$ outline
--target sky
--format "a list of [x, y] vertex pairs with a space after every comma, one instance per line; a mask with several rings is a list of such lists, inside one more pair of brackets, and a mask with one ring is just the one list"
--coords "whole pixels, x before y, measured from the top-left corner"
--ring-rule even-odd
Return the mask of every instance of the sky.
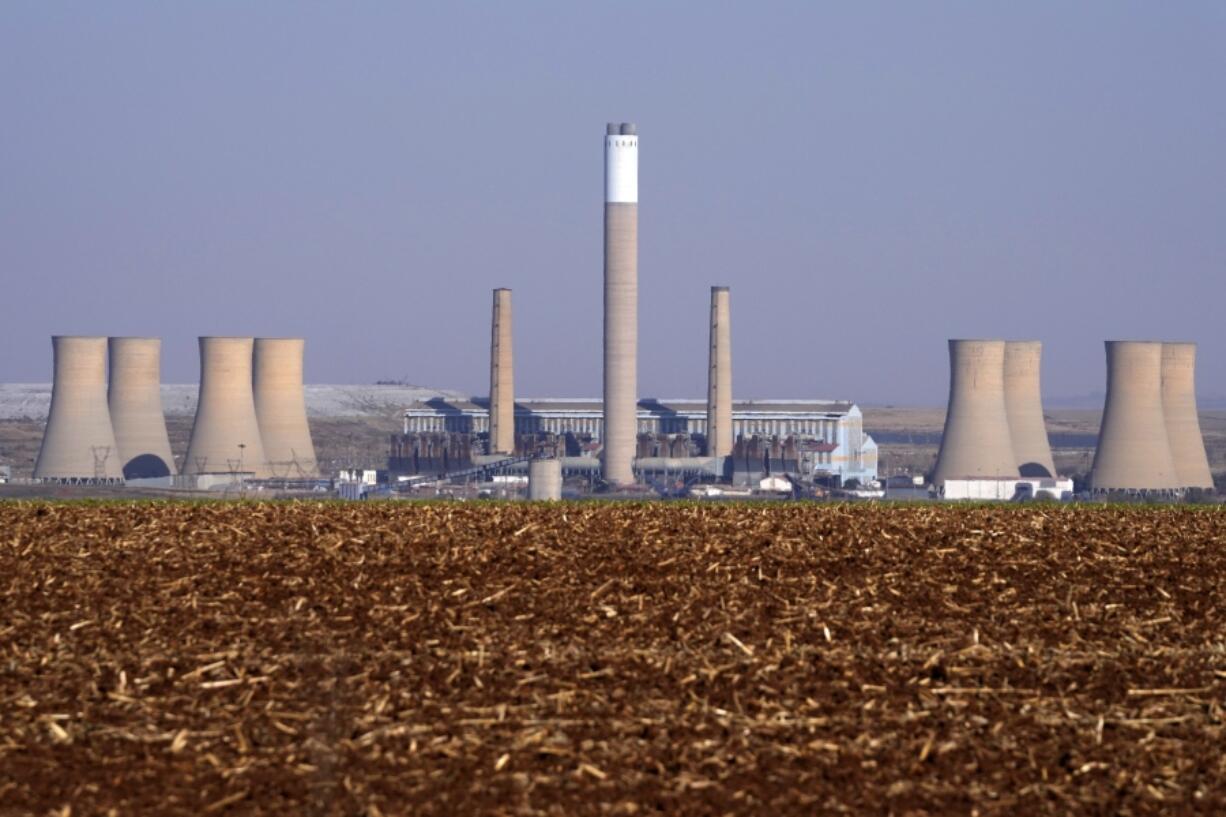
[[516, 389], [521, 396], [600, 396], [604, 123], [635, 121], [640, 133], [639, 394], [666, 397], [705, 395], [709, 286], [731, 286], [734, 390], [740, 398], [826, 398], [939, 406], [948, 391], [947, 337], [1004, 337], [1044, 341], [1043, 393], [1052, 401], [1104, 390], [1104, 338], [1196, 340], [1199, 394], [1226, 396], [1226, 3], [1216, 2], [955, 3], [659, 2], [67, 3], [13, 0], [0, 4], [0, 382], [49, 382], [52, 334], [162, 336], [164, 382], [197, 380], [197, 335], [306, 336], [308, 382], [366, 383], [385, 378], [486, 394], [492, 288], [514, 289]]

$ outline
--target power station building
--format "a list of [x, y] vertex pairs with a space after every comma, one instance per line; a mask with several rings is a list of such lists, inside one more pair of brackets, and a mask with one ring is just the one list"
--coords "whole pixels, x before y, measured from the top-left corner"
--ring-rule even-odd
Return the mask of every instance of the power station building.
[[[774, 458], [773, 471], [799, 471], [807, 475], [839, 477], [844, 483], [853, 479], [866, 482], [877, 477], [877, 447], [871, 436], [864, 433], [861, 410], [852, 402], [812, 400], [731, 400], [731, 437], [735, 442], [728, 454], [733, 472], [762, 470], [764, 457]], [[489, 399], [449, 400], [440, 398], [411, 404], [403, 414], [403, 434], [393, 440], [389, 468], [395, 472], [412, 472], [409, 461], [422, 444], [449, 450], [448, 460], [453, 466], [473, 455], [471, 439], [490, 434]], [[542, 438], [558, 438], [558, 453], [578, 457], [596, 457], [603, 452], [605, 433], [602, 399], [522, 399], [514, 402], [516, 450], [523, 454]], [[703, 459], [708, 441], [708, 400], [643, 399], [636, 402], [634, 461], [652, 459]]]

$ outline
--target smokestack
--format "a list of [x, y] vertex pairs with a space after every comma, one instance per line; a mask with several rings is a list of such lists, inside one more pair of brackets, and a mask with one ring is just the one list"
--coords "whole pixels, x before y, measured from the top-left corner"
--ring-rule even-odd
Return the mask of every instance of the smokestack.
[[157, 338], [125, 337], [111, 337], [108, 342], [109, 358], [108, 404], [118, 449], [118, 458], [124, 477], [128, 479], [165, 477], [174, 475], [176, 471], [167, 431], [160, 392], [160, 358], [161, 340]]
[[603, 477], [607, 482], [625, 485], [633, 482], [633, 462], [637, 438], [637, 392], [636, 371], [637, 343], [637, 214], [638, 192], [638, 142], [635, 125], [627, 123], [617, 125], [610, 123], [605, 137], [604, 308], [604, 410]]
[[1214, 485], [1200, 427], [1195, 396], [1195, 366], [1196, 344], [1192, 343], [1163, 343], [1161, 373], [1163, 410], [1168, 441], [1178, 482], [1185, 488], [1213, 489]]
[[1090, 480], [1093, 490], [1171, 491], [1180, 488], [1168, 439], [1162, 396], [1162, 370], [1163, 344], [1158, 342], [1106, 341], [1107, 391], [1102, 422]]
[[491, 340], [490, 401], [489, 409], [490, 427], [490, 454], [514, 454], [515, 444], [514, 397], [511, 289], [500, 288], [493, 291], [493, 306]]
[[181, 470], [183, 474], [242, 472], [254, 473], [257, 478], [266, 478], [270, 475], [255, 410], [252, 382], [253, 339], [238, 337], [200, 337], [199, 341], [201, 376], [197, 408], [189, 445]]
[[711, 287], [709, 370], [707, 416], [707, 456], [722, 457], [731, 455], [733, 446], [732, 423], [732, 379], [730, 325], [730, 293], [728, 287]]
[[1005, 342], [1000, 340], [949, 340], [951, 374], [949, 400], [941, 445], [933, 477], [933, 484], [942, 485], [946, 479], [967, 478], [1017, 478], [1019, 474], [1012, 444], [1004, 393], [1004, 370]]
[[254, 367], [253, 388], [256, 417], [269, 469], [274, 477], [313, 478], [318, 476], [317, 462], [306, 413], [303, 380], [304, 340], [300, 338], [259, 338], [254, 341]]
[[1043, 414], [1040, 384], [1040, 369], [1042, 345], [1039, 341], [1011, 341], [1005, 343], [1004, 370], [1004, 389], [1006, 408], [1013, 449], [1020, 474], [1026, 477], [1055, 477], [1055, 468]]
[[50, 409], [44, 436], [33, 475], [40, 479], [122, 479], [122, 467], [107, 403], [105, 368], [107, 341], [105, 337], [53, 336], [54, 374]]

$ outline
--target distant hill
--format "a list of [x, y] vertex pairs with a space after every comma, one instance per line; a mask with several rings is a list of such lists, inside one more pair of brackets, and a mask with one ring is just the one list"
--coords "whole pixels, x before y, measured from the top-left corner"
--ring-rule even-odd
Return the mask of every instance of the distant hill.
[[[467, 396], [459, 392], [412, 385], [347, 385], [309, 384], [304, 387], [308, 415], [314, 417], [353, 417], [384, 416], [398, 413], [414, 401], [438, 397], [454, 399]], [[0, 384], [0, 420], [15, 420], [20, 419], [45, 420], [50, 405], [51, 383], [35, 384]], [[197, 384], [164, 384], [161, 389], [164, 411], [169, 416], [194, 415], [198, 389]]]
[[[1102, 409], [1105, 401], [1105, 391], [1096, 391], [1085, 395], [1073, 396], [1068, 395], [1051, 397], [1044, 396], [1043, 403], [1046, 408], [1095, 409]], [[1226, 409], [1226, 395], [1220, 394], [1199, 394], [1197, 400], [1198, 408], [1202, 410], [1215, 410]]]

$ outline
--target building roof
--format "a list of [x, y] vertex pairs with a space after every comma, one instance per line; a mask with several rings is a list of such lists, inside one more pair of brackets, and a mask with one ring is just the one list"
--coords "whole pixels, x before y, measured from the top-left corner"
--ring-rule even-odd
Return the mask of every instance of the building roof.
[[[826, 414], [841, 415], [851, 413], [855, 404], [849, 401], [814, 400], [752, 399], [733, 401], [733, 413], [740, 415], [759, 413], [765, 415], [810, 414]], [[573, 412], [598, 413], [603, 412], [603, 401], [598, 398], [526, 398], [515, 401], [516, 412], [533, 413]], [[707, 400], [642, 398], [638, 402], [638, 412], [649, 415], [706, 415]], [[488, 413], [490, 400], [484, 397], [475, 397], [463, 400], [440, 398], [411, 403], [406, 412], [475, 413]]]

